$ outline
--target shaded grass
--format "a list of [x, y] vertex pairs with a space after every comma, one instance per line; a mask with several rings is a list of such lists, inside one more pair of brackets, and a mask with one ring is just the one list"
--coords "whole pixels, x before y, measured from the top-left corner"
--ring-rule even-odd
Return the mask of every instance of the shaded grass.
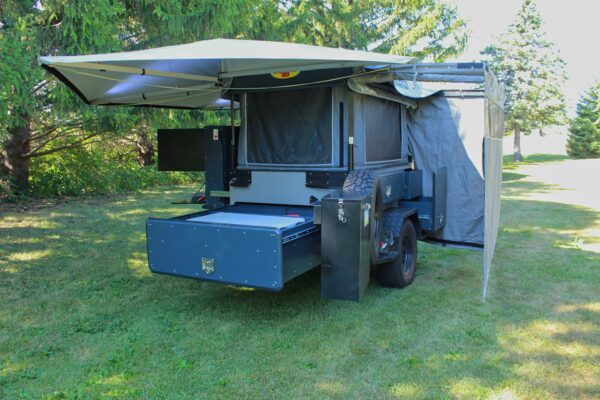
[[506, 171], [506, 169], [511, 170], [516, 168], [520, 165], [527, 165], [544, 163], [565, 161], [570, 159], [567, 155], [557, 154], [534, 154], [528, 155], [523, 157], [523, 161], [519, 162], [515, 162], [513, 154], [508, 154], [503, 156], [503, 167]]
[[0, 217], [0, 398], [86, 399], [91, 398], [453, 398], [597, 398], [600, 394], [600, 255], [559, 244], [572, 242], [575, 234], [586, 240], [584, 230], [600, 223], [598, 211], [556, 203], [516, 200], [521, 191], [552, 190], [541, 183], [521, 182], [519, 176], [505, 176], [502, 222], [487, 303], [481, 304], [481, 253], [446, 249], [421, 244], [416, 283], [404, 290], [383, 289], [372, 282], [360, 303], [320, 300], [318, 269], [290, 282], [282, 292], [242, 291], [230, 287], [150, 274], [146, 267], [144, 220], [149, 216], [167, 217], [195, 211], [195, 205], [170, 205], [169, 201], [183, 198], [189, 189], [176, 188], [147, 191], [141, 194], [73, 203], [23, 213], [7, 212]]

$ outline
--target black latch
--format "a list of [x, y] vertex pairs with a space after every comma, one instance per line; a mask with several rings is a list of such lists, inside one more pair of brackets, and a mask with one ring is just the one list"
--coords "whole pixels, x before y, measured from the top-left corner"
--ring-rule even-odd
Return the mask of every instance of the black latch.
[[250, 185], [252, 181], [252, 176], [250, 170], [241, 170], [237, 169], [232, 171], [231, 172], [230, 186], [239, 187], [246, 187]]

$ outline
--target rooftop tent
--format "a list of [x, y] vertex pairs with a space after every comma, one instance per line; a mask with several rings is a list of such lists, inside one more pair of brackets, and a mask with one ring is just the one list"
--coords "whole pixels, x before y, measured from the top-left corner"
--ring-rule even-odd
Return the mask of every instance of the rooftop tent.
[[[40, 57], [41, 65], [68, 85], [89, 105], [123, 105], [192, 108], [202, 108], [223, 96], [231, 87], [234, 78], [269, 74], [280, 71], [324, 71], [336, 69], [343, 71], [357, 67], [398, 65], [413, 62], [413, 58], [360, 51], [277, 42], [223, 39], [214, 39], [187, 44], [137, 51], [94, 55], [72, 56]], [[294, 84], [294, 79], [285, 79], [280, 82]], [[315, 81], [320, 76], [312, 74]]]

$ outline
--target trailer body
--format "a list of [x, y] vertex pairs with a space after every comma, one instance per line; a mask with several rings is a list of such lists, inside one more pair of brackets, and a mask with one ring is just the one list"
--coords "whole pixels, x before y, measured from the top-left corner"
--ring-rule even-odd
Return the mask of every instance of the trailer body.
[[[362, 297], [374, 268], [382, 285], [401, 288], [412, 283], [417, 260], [416, 240], [453, 247], [484, 250], [484, 296], [498, 227], [503, 103], [503, 91], [483, 63], [421, 64], [407, 57], [270, 42], [216, 40], [168, 48], [111, 55], [40, 58], [43, 67], [68, 84], [87, 103], [97, 105], [126, 105], [185, 108], [229, 107], [230, 125], [159, 131], [159, 170], [205, 170], [205, 208], [196, 213], [167, 219], [149, 218], [146, 225], [149, 267], [155, 273], [268, 290], [281, 290], [286, 282], [313, 268], [321, 266], [321, 294], [323, 298], [357, 300]], [[431, 82], [442, 83], [437, 87], [425, 87]]]
[[[203, 150], [206, 175], [207, 211], [166, 220], [150, 219], [147, 224], [149, 266], [153, 272], [221, 283], [271, 290], [281, 290], [285, 282], [317, 266], [321, 265], [321, 295], [325, 298], [359, 300], [367, 287], [371, 268], [392, 262], [399, 254], [387, 253], [371, 258], [370, 245], [374, 234], [368, 225], [374, 223], [375, 207], [382, 207], [380, 240], [397, 238], [406, 220], [413, 221], [419, 240], [480, 249], [482, 242], [446, 240], [440, 233], [447, 224], [448, 167], [429, 163], [410, 147], [418, 139], [408, 136], [416, 129], [410, 118], [414, 111], [405, 104], [354, 92], [345, 86], [336, 85], [291, 91], [283, 90], [237, 94], [241, 125], [236, 130], [235, 152], [226, 151], [232, 137], [228, 126], [211, 126], [194, 131]], [[343, 190], [349, 171], [369, 170], [376, 178], [378, 185], [365, 192]], [[298, 226], [269, 225], [269, 221], [276, 216], [301, 219]], [[460, 175], [472, 172], [461, 165]], [[472, 203], [471, 209], [483, 208], [481, 204]], [[305, 120], [313, 123], [312, 128], [305, 128]], [[343, 212], [345, 222], [341, 223], [339, 212]]]

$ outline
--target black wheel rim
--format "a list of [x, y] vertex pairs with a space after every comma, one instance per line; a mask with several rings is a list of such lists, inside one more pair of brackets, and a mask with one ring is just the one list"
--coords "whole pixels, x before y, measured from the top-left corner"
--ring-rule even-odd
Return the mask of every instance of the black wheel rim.
[[373, 218], [372, 222], [373, 226], [373, 238], [372, 242], [373, 250], [372, 257], [372, 262], [375, 263], [379, 255], [381, 247], [381, 234], [380, 230], [381, 214], [381, 207], [379, 204], [379, 195], [376, 188], [375, 198], [373, 206]]
[[412, 238], [408, 235], [404, 235], [402, 242], [402, 255], [401, 253], [402, 261], [402, 267], [404, 275], [409, 275], [411, 274], [414, 256], [414, 248], [413, 250], [414, 244]]

